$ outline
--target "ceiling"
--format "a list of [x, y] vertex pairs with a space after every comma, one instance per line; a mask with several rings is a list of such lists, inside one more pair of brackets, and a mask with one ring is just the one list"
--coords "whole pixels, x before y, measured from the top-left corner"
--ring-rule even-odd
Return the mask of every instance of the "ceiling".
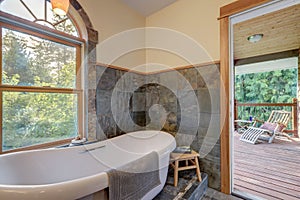
[[[247, 58], [252, 57], [290, 50], [299, 49], [300, 45], [300, 4], [299, 4], [278, 11], [257, 17], [234, 25], [234, 55], [235, 59]], [[246, 39], [250, 36], [254, 34], [260, 34], [260, 33], [264, 34], [263, 38], [259, 42], [255, 43], [251, 43]]]
[[177, 1], [178, 0], [120, 0], [144, 16], [148, 16], [154, 13], [171, 4]]
[[252, 73], [260, 73], [278, 70], [282, 70], [298, 68], [298, 60], [296, 57], [293, 57], [289, 58], [279, 59], [262, 62], [258, 62], [249, 64], [247, 64], [236, 66], [235, 71], [235, 75], [249, 74]]

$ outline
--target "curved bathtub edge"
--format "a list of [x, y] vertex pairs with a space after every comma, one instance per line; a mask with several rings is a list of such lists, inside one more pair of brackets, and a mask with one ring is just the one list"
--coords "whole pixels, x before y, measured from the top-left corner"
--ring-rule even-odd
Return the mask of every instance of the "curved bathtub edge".
[[72, 200], [83, 197], [106, 188], [108, 184], [108, 177], [106, 172], [102, 172], [102, 173], [82, 178], [69, 181], [52, 184], [39, 185], [35, 186], [36, 185], [14, 186], [15, 185], [10, 186], [6, 186], [0, 185], [0, 199], [13, 199], [32, 200], [33, 196], [40, 200], [50, 200], [57, 199]]
[[[0, 185], [0, 199], [6, 200], [7, 199], [34, 200], [32, 199], [45, 200], [60, 199], [69, 200], [78, 199], [84, 197], [102, 190], [108, 187], [108, 177], [106, 171], [104, 171], [99, 173], [85, 177], [73, 179], [55, 183], [44, 184], [38, 185]], [[159, 133], [166, 135], [161, 138], [166, 138], [168, 142], [164, 143], [163, 148], [153, 148], [152, 150], [156, 151], [159, 155], [160, 176], [161, 184], [149, 192], [148, 197], [154, 198], [162, 189], [165, 183], [167, 175], [169, 161], [169, 157], [170, 153], [174, 150], [176, 146], [176, 142], [174, 137], [170, 134], [162, 131], [154, 131], [150, 130], [145, 132], [141, 135], [138, 136], [142, 138], [147, 139], [148, 135], [151, 139]], [[102, 141], [94, 144], [90, 144], [89, 148], [84, 146], [79, 146], [68, 148], [67, 147], [68, 151], [75, 151], [80, 153], [82, 151], [86, 152], [86, 150], [93, 149], [101, 145], [108, 145], [108, 141]], [[46, 150], [37, 150], [35, 151], [31, 151], [19, 153], [10, 155], [11, 156], [22, 156], [23, 153], [41, 152]], [[47, 149], [46, 151], [60, 152], [63, 149]], [[127, 136], [123, 135], [118, 137], [120, 139]], [[51, 170], [48, 170], [47, 173], [51, 174]], [[132, 132], [132, 135], [138, 134], [133, 132]], [[111, 140], [116, 140], [117, 138], [109, 139]], [[49, 163], [53, 165], [53, 162]], [[151, 133], [151, 131], [156, 133]]]

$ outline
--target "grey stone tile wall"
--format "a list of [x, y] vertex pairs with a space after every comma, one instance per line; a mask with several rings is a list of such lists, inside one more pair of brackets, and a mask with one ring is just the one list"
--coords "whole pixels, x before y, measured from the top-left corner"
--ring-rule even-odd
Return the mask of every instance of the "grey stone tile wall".
[[[109, 138], [132, 131], [149, 129], [162, 130], [170, 133], [175, 136], [178, 145], [189, 145], [195, 150], [200, 152], [200, 166], [202, 171], [208, 174], [209, 182], [209, 187], [220, 190], [220, 144], [219, 140], [220, 128], [220, 93], [219, 66], [210, 65], [199, 67], [172, 71], [149, 75], [144, 75], [98, 66], [96, 69], [98, 82], [96, 92], [96, 112], [98, 124], [97, 136], [103, 133]], [[112, 95], [118, 100], [112, 105]], [[112, 108], [117, 110], [115, 117], [112, 111]], [[124, 113], [130, 113], [125, 116]]]
[[105, 66], [97, 66], [96, 70], [97, 76], [97, 87], [95, 91], [96, 95], [95, 103], [97, 120], [97, 128], [96, 132], [97, 138], [101, 140], [114, 137], [131, 131], [142, 130], [146, 123], [145, 112], [145, 95], [139, 90], [134, 91], [134, 88], [138, 88], [139, 85], [143, 85], [145, 77], [142, 75], [115, 69], [109, 68]]
[[[159, 84], [157, 84], [155, 88], [151, 85], [146, 85], [146, 110], [152, 104], [157, 103], [162, 106], [169, 114], [167, 119], [162, 129], [163, 130], [172, 134], [176, 137], [177, 145], [191, 145], [194, 150], [199, 151], [201, 156], [200, 161], [201, 170], [207, 173], [209, 177], [209, 186], [220, 191], [220, 145], [219, 141], [220, 127], [220, 93], [219, 66], [210, 65], [208, 66], [191, 68], [151, 75], [151, 80], [158, 80]], [[176, 94], [172, 96], [171, 93], [174, 93], [174, 89]]]

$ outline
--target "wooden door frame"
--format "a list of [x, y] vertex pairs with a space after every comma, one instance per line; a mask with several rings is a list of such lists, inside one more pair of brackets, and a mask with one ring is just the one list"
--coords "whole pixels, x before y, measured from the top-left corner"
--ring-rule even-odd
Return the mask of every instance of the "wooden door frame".
[[231, 149], [230, 142], [230, 92], [230, 87], [229, 79], [230, 75], [230, 43], [229, 32], [230, 22], [229, 17], [236, 14], [260, 5], [261, 5], [269, 2], [273, 0], [239, 0], [234, 2], [220, 8], [220, 18], [219, 16], [220, 24], [220, 78], [221, 88], [225, 88], [220, 93], [220, 112], [221, 122], [220, 126], [221, 158], [221, 192], [227, 194], [231, 194], [231, 157], [230, 153]]

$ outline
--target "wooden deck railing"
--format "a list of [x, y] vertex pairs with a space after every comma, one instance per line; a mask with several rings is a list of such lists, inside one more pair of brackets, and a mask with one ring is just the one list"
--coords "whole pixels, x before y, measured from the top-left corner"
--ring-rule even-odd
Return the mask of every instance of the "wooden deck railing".
[[235, 99], [234, 106], [234, 119], [236, 120], [238, 117], [238, 107], [246, 106], [251, 107], [259, 107], [263, 106], [272, 107], [291, 107], [292, 113], [292, 120], [291, 118], [292, 126], [292, 130], [286, 130], [286, 132], [289, 132], [294, 134], [294, 136], [298, 138], [299, 137], [298, 132], [298, 111], [297, 98], [293, 98], [293, 102], [291, 103], [240, 103], [236, 100]]

